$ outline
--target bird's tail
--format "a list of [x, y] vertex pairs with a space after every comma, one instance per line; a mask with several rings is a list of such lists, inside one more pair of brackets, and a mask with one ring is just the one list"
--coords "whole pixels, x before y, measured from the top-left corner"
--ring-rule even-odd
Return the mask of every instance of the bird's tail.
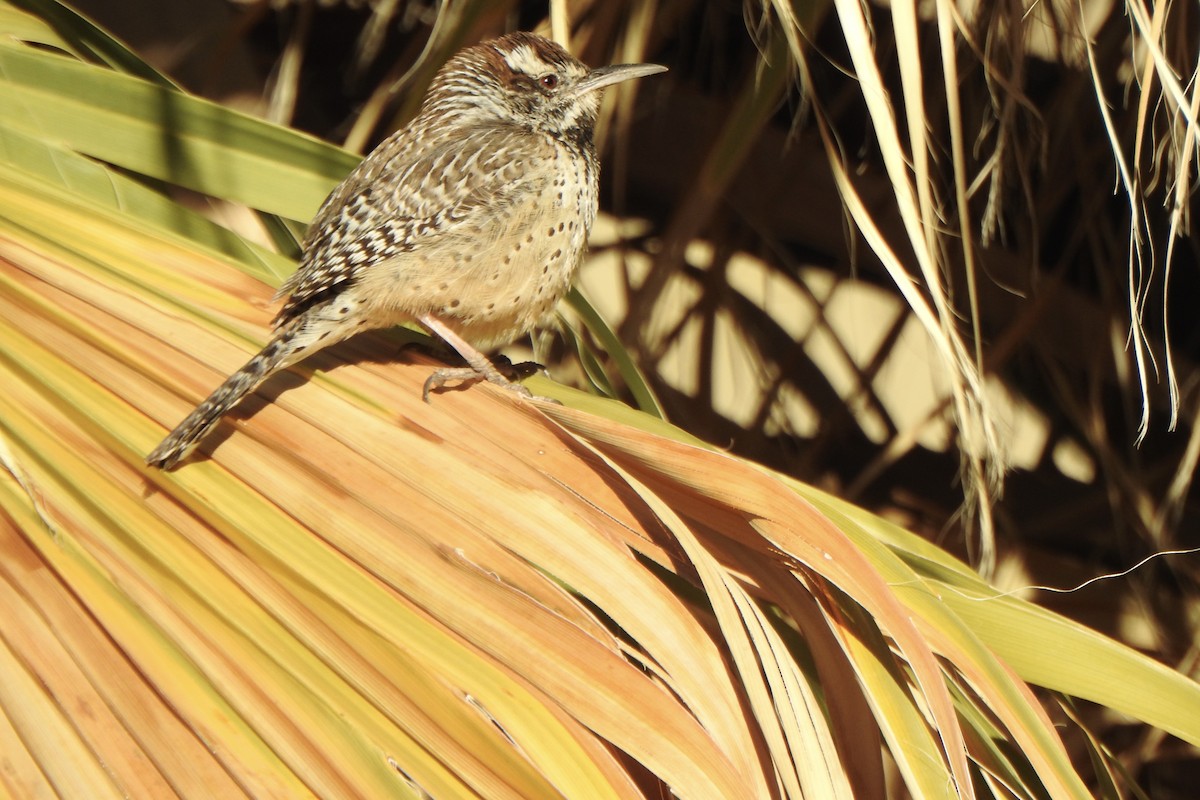
[[297, 330], [284, 328], [262, 350], [231, 376], [181, 422], [145, 459], [148, 465], [167, 470], [176, 464], [217, 425], [221, 418], [272, 374], [295, 361], [296, 349], [291, 345]]

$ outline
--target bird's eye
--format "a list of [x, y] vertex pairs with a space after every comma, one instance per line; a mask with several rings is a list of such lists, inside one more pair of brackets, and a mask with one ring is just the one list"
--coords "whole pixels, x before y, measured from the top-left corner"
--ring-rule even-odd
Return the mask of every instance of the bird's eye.
[[543, 76], [538, 80], [541, 86], [547, 89], [555, 89], [559, 83], [559, 79], [558, 75], [552, 73]]

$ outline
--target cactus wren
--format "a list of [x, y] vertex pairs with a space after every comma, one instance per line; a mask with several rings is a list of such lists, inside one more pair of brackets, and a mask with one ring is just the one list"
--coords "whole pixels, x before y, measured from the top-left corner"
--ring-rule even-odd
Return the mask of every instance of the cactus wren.
[[459, 352], [468, 367], [436, 370], [425, 384], [425, 394], [448, 380], [486, 380], [528, 396], [528, 390], [505, 377], [479, 350], [508, 343], [546, 320], [569, 287], [583, 252], [597, 208], [598, 171], [592, 137], [603, 87], [666, 70], [651, 64], [620, 65], [590, 70], [553, 41], [528, 33], [515, 33], [460, 50], [436, 75], [416, 119], [382, 143], [328, 196], [309, 228], [299, 269], [282, 285], [277, 297], [288, 296], [274, 321], [274, 335], [267, 345], [209, 396], [146, 458], [147, 464], [167, 469], [177, 463], [223, 416], [267, 378], [316, 351], [364, 330], [415, 321]]

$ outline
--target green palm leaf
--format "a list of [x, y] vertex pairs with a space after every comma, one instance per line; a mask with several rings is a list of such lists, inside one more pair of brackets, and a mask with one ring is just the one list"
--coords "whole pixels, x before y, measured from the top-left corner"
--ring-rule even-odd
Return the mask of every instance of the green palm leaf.
[[[273, 287], [291, 263], [173, 201], [170, 185], [303, 221], [353, 158], [302, 135], [245, 117], [148, 79], [11, 42], [0, 44], [0, 134], [0, 615], [0, 727], [11, 793], [71, 796], [660, 797], [878, 796], [887, 752], [915, 797], [984, 794], [1001, 784], [1018, 796], [1088, 797], [1087, 790], [1026, 681], [1115, 708], [1200, 744], [1200, 686], [1078, 625], [991, 590], [956, 560], [861, 510], [695, 441], [659, 419], [537, 379], [536, 390], [568, 405], [521, 403], [486, 387], [419, 400], [428, 363], [397, 355], [393, 336], [368, 336], [309, 362], [222, 426], [201, 455], [170, 474], [146, 468], [141, 459], [166, 430], [266, 339]], [[32, 18], [4, 7], [13, 38], [45, 35]], [[1060, 656], [1065, 644], [1088, 656], [1077, 664]]]

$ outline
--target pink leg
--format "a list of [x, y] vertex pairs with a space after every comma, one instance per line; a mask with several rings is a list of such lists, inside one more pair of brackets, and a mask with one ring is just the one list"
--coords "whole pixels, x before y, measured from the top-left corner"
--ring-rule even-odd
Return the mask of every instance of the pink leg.
[[532, 394], [523, 386], [510, 380], [500, 373], [485, 355], [471, 345], [439, 319], [431, 314], [418, 315], [417, 320], [432, 333], [443, 340], [462, 356], [469, 366], [464, 368], [441, 368], [432, 373], [425, 383], [422, 396], [427, 402], [430, 391], [437, 388], [452, 380], [471, 381], [485, 380], [521, 395], [528, 397]]

